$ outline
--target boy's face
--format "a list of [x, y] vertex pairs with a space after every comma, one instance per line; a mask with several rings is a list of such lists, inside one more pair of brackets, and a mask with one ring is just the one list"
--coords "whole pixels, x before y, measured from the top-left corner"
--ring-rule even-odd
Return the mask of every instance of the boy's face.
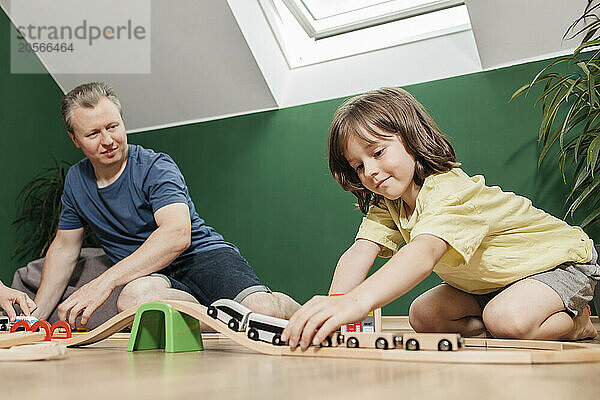
[[74, 110], [73, 115], [73, 128], [74, 132], [69, 132], [70, 137], [77, 148], [81, 149], [84, 154], [92, 163], [95, 168], [111, 167], [122, 163], [126, 158], [128, 149], [126, 132], [122, 118], [116, 105], [106, 98], [102, 98], [94, 108], [89, 108], [79, 107]]
[[351, 135], [346, 145], [345, 155], [350, 165], [357, 173], [364, 187], [370, 191], [392, 200], [400, 199], [414, 206], [419, 187], [414, 183], [415, 161], [413, 156], [408, 153], [399, 135], [391, 134], [389, 138], [382, 138], [363, 132], [364, 136], [369, 138], [371, 143], [364, 140], [357, 135]]

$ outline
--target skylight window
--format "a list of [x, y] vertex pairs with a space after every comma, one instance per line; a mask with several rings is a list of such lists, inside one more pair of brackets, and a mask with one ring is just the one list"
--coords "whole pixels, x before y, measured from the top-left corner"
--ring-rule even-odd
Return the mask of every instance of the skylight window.
[[420, 40], [472, 29], [464, 1], [450, 0], [258, 0], [290, 68], [295, 68], [395, 46]]
[[320, 39], [399, 20], [437, 11], [456, 6], [463, 5], [465, 1], [454, 0], [315, 0], [283, 0], [284, 3], [310, 37]]

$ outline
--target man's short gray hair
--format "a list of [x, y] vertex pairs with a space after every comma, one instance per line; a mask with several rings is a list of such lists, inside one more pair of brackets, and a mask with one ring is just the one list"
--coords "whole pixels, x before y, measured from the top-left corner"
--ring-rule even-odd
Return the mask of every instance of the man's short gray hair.
[[92, 82], [77, 86], [64, 96], [61, 102], [61, 113], [67, 129], [69, 133], [74, 133], [73, 126], [73, 118], [74, 110], [79, 107], [90, 108], [94, 108], [102, 98], [106, 98], [115, 104], [122, 117], [122, 109], [121, 104], [115, 91], [108, 84], [101, 82]]

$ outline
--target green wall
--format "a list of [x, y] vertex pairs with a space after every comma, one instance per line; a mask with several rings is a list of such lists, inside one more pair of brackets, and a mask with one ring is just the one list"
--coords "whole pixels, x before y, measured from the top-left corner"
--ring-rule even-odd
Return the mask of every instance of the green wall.
[[[326, 137], [330, 120], [342, 98], [297, 107], [130, 135], [130, 141], [168, 153], [177, 161], [185, 176], [200, 215], [240, 249], [255, 268], [261, 278], [275, 290], [285, 291], [303, 303], [316, 293], [326, 294], [338, 256], [352, 243], [362, 215], [353, 205], [354, 197], [340, 189], [330, 176], [327, 166]], [[507, 104], [512, 92], [533, 76], [545, 62], [524, 65], [421, 84], [407, 87], [426, 107], [443, 130], [451, 139], [465, 170], [471, 174], [484, 174], [488, 183], [530, 197], [534, 204], [556, 215], [562, 215], [564, 190], [551, 165], [537, 173], [536, 139], [539, 110], [533, 108], [533, 97]], [[409, 294], [386, 308], [388, 314], [406, 314], [411, 300], [424, 290], [439, 282], [438, 278], [432, 276]]]
[[[340, 189], [330, 176], [327, 166], [326, 137], [330, 120], [342, 98], [297, 107], [130, 135], [129, 141], [169, 153], [177, 162], [185, 176], [200, 215], [240, 249], [263, 280], [275, 290], [285, 291], [303, 303], [316, 293], [326, 294], [338, 256], [352, 243], [362, 215], [354, 206], [354, 197]], [[453, 143], [465, 170], [471, 174], [483, 173], [488, 183], [529, 197], [538, 206], [557, 216], [562, 216], [565, 190], [550, 162], [538, 173], [537, 168], [536, 138], [540, 111], [532, 106], [534, 96], [507, 104], [511, 93], [534, 75], [547, 62], [543, 61], [406, 87], [423, 103]], [[10, 257], [15, 244], [13, 226], [15, 198], [22, 186], [41, 170], [51, 164], [51, 156], [74, 161], [81, 157], [65, 136], [58, 109], [62, 93], [49, 75], [11, 75], [9, 69], [9, 20], [0, 12], [0, 117], [3, 122], [4, 166], [2, 173], [3, 189], [0, 193], [0, 229], [5, 239], [0, 244], [0, 279], [9, 283], [17, 264]], [[386, 308], [386, 314], [406, 314], [412, 298], [440, 281], [432, 276], [407, 295]], [[124, 104], [125, 122], [128, 107]]]
[[[0, 9], [0, 84], [1, 158], [3, 166], [0, 170], [0, 181], [2, 185], [0, 193], [0, 234], [3, 239], [0, 243], [0, 280], [8, 284], [12, 281], [14, 270], [20, 266], [11, 256], [16, 244], [15, 232], [11, 224], [15, 217], [15, 202], [17, 195], [24, 185], [43, 169], [52, 165], [52, 155], [59, 159], [67, 158], [73, 160], [76, 155], [68, 141], [60, 118], [59, 105], [62, 93], [52, 78], [47, 74], [26, 75], [10, 73], [10, 21]], [[32, 55], [30, 60], [31, 64], [40, 64], [36, 56]]]

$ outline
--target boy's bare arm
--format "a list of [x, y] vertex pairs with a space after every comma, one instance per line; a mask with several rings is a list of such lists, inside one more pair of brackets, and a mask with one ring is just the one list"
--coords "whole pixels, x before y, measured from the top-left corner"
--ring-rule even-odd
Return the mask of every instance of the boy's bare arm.
[[33, 315], [40, 319], [47, 319], [52, 311], [58, 303], [66, 287], [76, 265], [80, 252], [83, 236], [84, 228], [70, 230], [58, 230], [56, 236], [52, 242], [45, 257], [40, 286], [36, 295], [34, 301], [38, 308]]
[[381, 307], [402, 296], [431, 274], [435, 266], [448, 249], [448, 244], [443, 240], [433, 235], [419, 235], [408, 244], [403, 247], [385, 264], [362, 284], [351, 293], [363, 304], [368, 308], [366, 312]]
[[299, 344], [305, 350], [310, 344], [319, 344], [338, 327], [344, 324], [363, 319], [370, 310], [380, 307], [403, 295], [427, 277], [448, 248], [448, 244], [443, 240], [431, 235], [419, 235], [397, 253], [380, 269], [346, 295], [337, 297], [315, 296], [293, 315], [282, 335], [282, 340], [289, 341], [290, 346], [294, 347]]
[[380, 245], [368, 240], [362, 239], [357, 239], [350, 248], [348, 248], [340, 258], [337, 264], [329, 291], [329, 294], [337, 294], [349, 292], [364, 281], [375, 260], [381, 249]]

